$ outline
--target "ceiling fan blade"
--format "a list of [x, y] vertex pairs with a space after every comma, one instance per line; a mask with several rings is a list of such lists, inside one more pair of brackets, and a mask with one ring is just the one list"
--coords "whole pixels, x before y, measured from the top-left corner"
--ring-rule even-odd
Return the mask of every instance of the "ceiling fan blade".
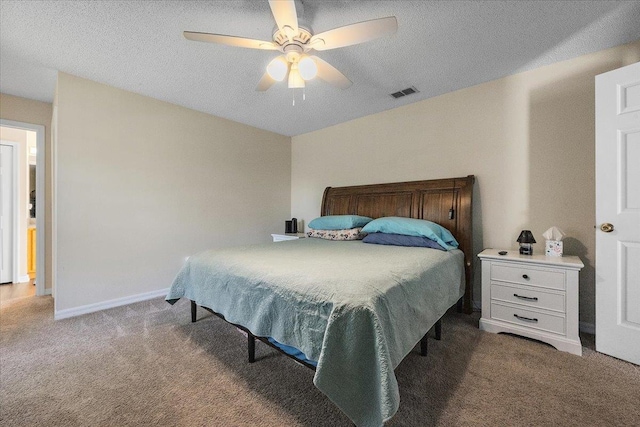
[[286, 34], [290, 41], [293, 41], [293, 37], [298, 34], [298, 22], [295, 3], [293, 0], [269, 0], [270, 7], [278, 28], [285, 34]]
[[273, 84], [277, 83], [277, 81], [270, 77], [270, 76], [266, 71], [260, 80], [256, 88], [256, 92], [257, 91], [263, 92], [268, 90]]
[[332, 85], [341, 89], [345, 89], [352, 85], [352, 83], [347, 77], [334, 67], [327, 62], [323, 60], [316, 56], [310, 56], [315, 61], [317, 68], [317, 77]]
[[309, 46], [318, 51], [333, 49], [353, 45], [370, 41], [383, 36], [395, 33], [398, 27], [395, 15], [389, 17], [376, 19], [357, 23], [333, 29], [314, 35], [309, 42]]
[[272, 42], [246, 38], [226, 35], [208, 33], [184, 31], [183, 34], [185, 38], [189, 40], [221, 44], [230, 46], [266, 50], [279, 50], [276, 44]]

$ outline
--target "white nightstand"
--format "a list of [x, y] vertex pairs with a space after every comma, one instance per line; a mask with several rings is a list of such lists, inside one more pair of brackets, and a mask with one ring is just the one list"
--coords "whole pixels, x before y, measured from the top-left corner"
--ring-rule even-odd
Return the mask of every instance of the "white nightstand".
[[279, 242], [291, 240], [295, 240], [306, 237], [306, 233], [285, 233], [281, 234], [271, 234], [272, 238], [273, 238], [273, 242]]
[[487, 249], [478, 255], [482, 263], [482, 315], [479, 326], [481, 330], [495, 333], [507, 332], [543, 341], [563, 351], [578, 355], [583, 353], [578, 331], [578, 307], [579, 271], [585, 266], [577, 256], [549, 257], [542, 255], [521, 255], [517, 251], [508, 251], [506, 255], [499, 255], [498, 249]]

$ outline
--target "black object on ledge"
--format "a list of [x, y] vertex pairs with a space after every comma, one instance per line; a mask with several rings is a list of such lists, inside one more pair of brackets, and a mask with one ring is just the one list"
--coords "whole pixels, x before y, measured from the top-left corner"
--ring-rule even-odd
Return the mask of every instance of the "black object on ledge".
[[285, 221], [285, 233], [298, 233], [298, 229], [297, 220], [296, 218], [293, 218], [290, 220]]

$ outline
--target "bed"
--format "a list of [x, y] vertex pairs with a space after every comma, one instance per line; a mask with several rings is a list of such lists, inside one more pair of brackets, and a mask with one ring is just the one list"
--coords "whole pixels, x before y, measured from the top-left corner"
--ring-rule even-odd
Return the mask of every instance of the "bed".
[[321, 215], [357, 214], [374, 218], [393, 216], [427, 219], [448, 228], [459, 242], [459, 250], [443, 251], [421, 248], [393, 247], [368, 244], [357, 241], [331, 241], [311, 238], [205, 252], [192, 256], [178, 274], [167, 297], [169, 303], [185, 297], [192, 301], [192, 321], [196, 321], [196, 307], [200, 306], [247, 332], [249, 361], [254, 361], [255, 340], [259, 339], [315, 371], [314, 384], [358, 426], [379, 426], [392, 417], [398, 409], [400, 398], [394, 370], [419, 341], [422, 353], [426, 353], [428, 332], [434, 326], [439, 339], [441, 318], [450, 307], [457, 304], [467, 312], [471, 312], [472, 256], [471, 200], [474, 176], [459, 178], [333, 188], [329, 187], [324, 191]]

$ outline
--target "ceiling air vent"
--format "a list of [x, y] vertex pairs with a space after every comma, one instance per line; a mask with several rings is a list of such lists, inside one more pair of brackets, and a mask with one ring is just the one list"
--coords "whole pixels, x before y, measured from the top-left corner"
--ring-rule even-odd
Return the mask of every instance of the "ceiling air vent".
[[399, 98], [419, 92], [415, 87], [410, 87], [405, 89], [391, 94], [392, 98]]

